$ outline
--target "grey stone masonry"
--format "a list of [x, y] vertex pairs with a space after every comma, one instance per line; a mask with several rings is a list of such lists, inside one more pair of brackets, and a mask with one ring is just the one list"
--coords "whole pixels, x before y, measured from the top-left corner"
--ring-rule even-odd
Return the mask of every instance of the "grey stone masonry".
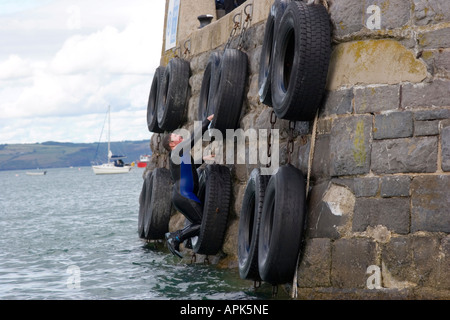
[[434, 136], [428, 136], [424, 137], [380, 140], [375, 140], [372, 145], [371, 170], [377, 174], [408, 173], [429, 173], [436, 172], [437, 168], [438, 144], [438, 139]]
[[364, 232], [368, 226], [374, 227], [378, 225], [386, 226], [390, 231], [401, 234], [407, 234], [409, 231], [410, 207], [410, 202], [409, 198], [405, 198], [357, 198], [355, 205], [353, 220], [352, 230], [356, 232]]
[[414, 8], [414, 16], [413, 16], [415, 24], [421, 26], [430, 24], [434, 24], [442, 22], [450, 21], [450, 2], [447, 0], [413, 0]]
[[[448, 237], [441, 240], [437, 237], [418, 236], [403, 236], [392, 238], [390, 242], [383, 245], [381, 252], [381, 257], [385, 270], [390, 274], [390, 278], [406, 285], [419, 285], [438, 288], [450, 288], [450, 283], [448, 275], [449, 257], [448, 259], [449, 245]], [[394, 285], [388, 281], [391, 279], [386, 279], [384, 285], [388, 286]]]
[[442, 232], [450, 233], [450, 176], [446, 175], [434, 175], [432, 176], [423, 176], [415, 177], [411, 184], [411, 201], [412, 205], [411, 222], [411, 232], [421, 231]]
[[402, 108], [406, 109], [410, 108], [429, 107], [440, 107], [444, 106], [446, 107], [450, 106], [450, 95], [448, 94], [450, 91], [450, 81], [442, 80], [434, 80], [432, 83], [406, 84], [402, 86]]
[[[369, 239], [356, 238], [352, 239], [340, 239], [335, 241], [332, 250], [331, 282], [334, 287], [343, 288], [364, 288], [366, 285], [366, 271], [368, 266], [376, 264], [376, 243]], [[347, 271], [352, 270], [352, 272]]]
[[353, 91], [354, 90], [350, 89], [348, 90], [330, 91], [326, 93], [325, 105], [324, 108], [323, 115], [344, 114], [352, 114], [352, 109]]
[[414, 124], [414, 135], [416, 136], [420, 136], [435, 135], [439, 134], [439, 125], [440, 121], [438, 120], [432, 120], [430, 121], [415, 121]]
[[409, 196], [409, 193], [411, 181], [411, 177], [407, 176], [389, 176], [381, 178], [381, 188], [380, 195], [383, 197], [405, 197]]
[[442, 158], [442, 162], [441, 167], [442, 165], [442, 170], [448, 172], [450, 171], [450, 121], [447, 126], [444, 127], [441, 131], [441, 140], [442, 152], [441, 156]]
[[300, 287], [315, 287], [317, 286], [326, 287], [330, 286], [331, 251], [331, 241], [327, 238], [314, 238], [307, 242], [304, 254], [298, 273], [298, 283]]
[[400, 138], [411, 137], [413, 134], [413, 116], [412, 112], [394, 112], [391, 113], [380, 115], [375, 116], [375, 124], [373, 129], [374, 133], [374, 139], [379, 139]]
[[380, 21], [380, 29], [390, 29], [399, 28], [407, 24], [411, 17], [410, 7], [411, 5], [409, 1], [401, 0], [368, 0], [364, 1], [358, 0], [334, 0], [330, 7], [330, 14], [335, 28], [336, 36], [340, 37], [348, 35], [355, 32], [366, 30], [369, 28], [374, 16], [376, 13], [372, 6], [375, 5], [380, 9], [376, 9], [382, 18]]
[[372, 126], [372, 116], [366, 115], [346, 117], [336, 119], [333, 123], [330, 142], [331, 172], [331, 176], [353, 175], [367, 173], [369, 172], [370, 162], [370, 155], [371, 149], [370, 145]]
[[433, 49], [446, 48], [450, 47], [450, 38], [448, 35], [450, 31], [450, 28], [444, 28], [436, 30], [435, 30], [421, 34], [418, 37], [419, 43], [422, 48], [427, 49]]
[[355, 89], [355, 113], [376, 113], [393, 110], [397, 110], [399, 106], [399, 85], [389, 86], [383, 85], [385, 86], [375, 86], [371, 87], [359, 88]]

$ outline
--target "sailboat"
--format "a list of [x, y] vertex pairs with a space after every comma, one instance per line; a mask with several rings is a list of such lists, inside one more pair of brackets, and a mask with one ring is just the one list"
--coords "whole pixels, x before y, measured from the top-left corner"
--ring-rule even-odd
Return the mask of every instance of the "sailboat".
[[123, 163], [122, 159], [127, 157], [122, 155], [113, 155], [111, 151], [110, 144], [110, 124], [111, 120], [110, 111], [110, 106], [108, 106], [108, 155], [107, 153], [108, 161], [100, 165], [92, 165], [93, 170], [96, 175], [105, 174], [114, 174], [127, 173], [131, 170], [131, 166]]

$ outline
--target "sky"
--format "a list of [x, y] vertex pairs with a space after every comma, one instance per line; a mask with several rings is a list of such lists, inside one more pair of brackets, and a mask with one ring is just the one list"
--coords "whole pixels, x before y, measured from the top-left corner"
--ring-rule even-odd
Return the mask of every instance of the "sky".
[[32, 143], [49, 141], [87, 143], [105, 141], [106, 131], [101, 135], [107, 109], [111, 106], [111, 141], [136, 140], [150, 139], [151, 135], [146, 124], [147, 102], [154, 71], [160, 64], [164, 23], [165, 0], [0, 0], [0, 144]]

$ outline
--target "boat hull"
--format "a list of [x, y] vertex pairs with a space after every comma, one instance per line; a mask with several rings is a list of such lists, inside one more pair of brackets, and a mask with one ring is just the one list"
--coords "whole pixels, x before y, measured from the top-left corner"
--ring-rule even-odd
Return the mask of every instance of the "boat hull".
[[42, 172], [26, 172], [26, 175], [33, 176], [37, 176], [46, 175], [46, 171]]
[[92, 166], [94, 173], [98, 175], [103, 174], [116, 174], [127, 173], [131, 170], [132, 166], [126, 166], [118, 167], [113, 165], [115, 164], [101, 164], [103, 165]]

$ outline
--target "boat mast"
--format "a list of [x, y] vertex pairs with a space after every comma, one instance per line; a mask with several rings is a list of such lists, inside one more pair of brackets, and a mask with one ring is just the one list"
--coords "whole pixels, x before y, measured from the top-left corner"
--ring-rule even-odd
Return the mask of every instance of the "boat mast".
[[111, 156], [110, 145], [110, 123], [111, 119], [110, 112], [110, 104], [108, 107], [108, 163], [110, 163]]

